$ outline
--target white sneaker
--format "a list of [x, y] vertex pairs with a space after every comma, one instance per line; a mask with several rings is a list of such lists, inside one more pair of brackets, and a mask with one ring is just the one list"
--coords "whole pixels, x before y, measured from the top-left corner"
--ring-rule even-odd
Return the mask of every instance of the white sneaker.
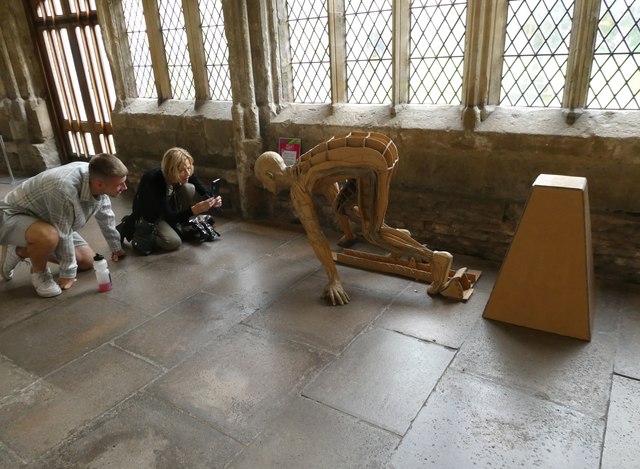
[[21, 262], [26, 260], [17, 254], [16, 250], [16, 246], [12, 245], [2, 245], [2, 253], [0, 258], [1, 272], [3, 278], [8, 281], [12, 279], [14, 272], [15, 267]]
[[45, 298], [60, 295], [62, 292], [62, 290], [58, 284], [53, 278], [53, 276], [48, 268], [43, 272], [31, 273], [32, 283], [35, 288], [38, 295]]

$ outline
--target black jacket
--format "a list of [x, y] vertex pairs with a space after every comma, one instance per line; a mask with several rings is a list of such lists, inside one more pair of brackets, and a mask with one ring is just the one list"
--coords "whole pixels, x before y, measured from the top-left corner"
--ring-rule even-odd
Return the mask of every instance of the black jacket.
[[[155, 222], [159, 217], [163, 219], [173, 227], [177, 224], [186, 222], [193, 214], [190, 207], [177, 211], [168, 203], [166, 195], [167, 185], [163, 174], [160, 167], [146, 171], [140, 181], [133, 203], [133, 214], [131, 222], [135, 223], [140, 217], [144, 218], [147, 222]], [[195, 186], [196, 192], [204, 198], [209, 198], [211, 195], [198, 179], [192, 174], [188, 181]]]

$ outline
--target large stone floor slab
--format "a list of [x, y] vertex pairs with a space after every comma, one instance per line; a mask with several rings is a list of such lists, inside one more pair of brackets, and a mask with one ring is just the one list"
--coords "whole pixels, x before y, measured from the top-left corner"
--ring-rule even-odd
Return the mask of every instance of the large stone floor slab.
[[635, 468], [640, 466], [640, 381], [614, 376], [611, 394], [611, 400], [609, 408], [601, 469]]
[[37, 463], [41, 468], [106, 468], [123, 469], [132, 468], [176, 469], [180, 468], [201, 469], [223, 468], [243, 448], [240, 444], [205, 424], [146, 394], [140, 394], [120, 405], [104, 416], [93, 426], [84, 430], [77, 438], [60, 448], [44, 460]]
[[0, 309], [0, 331], [7, 328], [36, 314], [43, 312], [52, 307], [65, 301], [67, 298], [64, 294], [54, 298], [44, 299], [37, 296], [31, 282], [29, 275], [30, 266], [15, 270], [13, 279], [8, 282], [0, 279], [0, 297], [2, 298]]
[[195, 355], [188, 361], [178, 366], [161, 378], [149, 388], [152, 393], [206, 422], [228, 435], [244, 443], [248, 443], [264, 429], [270, 418], [277, 414], [287, 397], [298, 390], [313, 373], [326, 363], [322, 356], [313, 350], [261, 331], [253, 330], [242, 326], [233, 329], [223, 337], [214, 341]]
[[439, 468], [570, 468], [597, 469], [599, 464], [601, 438], [604, 427], [603, 420], [540, 398], [528, 393], [464, 373], [448, 371], [407, 433], [391, 461], [391, 466], [398, 469]]
[[0, 356], [0, 383], [0, 399], [1, 399], [13, 392], [23, 388], [34, 382], [37, 378], [9, 361], [7, 358]]
[[170, 368], [209, 343], [225, 333], [233, 326], [237, 324], [251, 312], [243, 309], [235, 303], [227, 298], [216, 295], [200, 292], [172, 307], [124, 335], [115, 340], [116, 345], [133, 352], [165, 367]]
[[354, 289], [350, 292], [352, 299], [347, 305], [332, 306], [326, 299], [321, 297], [326, 281], [316, 276], [302, 279], [281, 295], [279, 299], [266, 309], [257, 311], [245, 322], [253, 327], [269, 330], [333, 354], [339, 353], [371, 322], [390, 304], [389, 296], [373, 291]]
[[640, 380], [640, 310], [636, 311], [625, 311], [622, 316], [621, 321], [620, 335], [618, 341], [616, 354], [615, 371], [619, 374]]
[[620, 332], [618, 338], [616, 354], [615, 371], [619, 374], [640, 380], [640, 288], [628, 288], [620, 295]]
[[541, 397], [602, 417], [606, 413], [615, 349], [615, 336], [607, 333], [598, 333], [588, 342], [497, 322], [483, 320], [460, 349], [452, 365], [453, 369], [479, 375], [510, 387], [525, 389]]
[[347, 350], [324, 370], [316, 379], [305, 388], [304, 395], [339, 410], [401, 435], [405, 433], [454, 355], [454, 351], [435, 345], [426, 343], [404, 335], [382, 329], [374, 328], [360, 335]]
[[399, 297], [395, 299], [392, 305], [377, 321], [378, 326], [393, 330], [418, 338], [453, 348], [459, 348], [474, 326], [480, 319], [488, 298], [487, 294], [481, 291], [474, 292], [469, 300], [465, 302], [456, 301], [439, 296], [432, 297], [425, 292], [424, 285], [416, 282], [404, 291]]
[[[127, 305], [136, 306], [151, 314], [157, 314], [192, 296], [201, 289], [201, 283], [211, 270], [211, 265], [208, 259], [212, 256], [210, 242], [168, 254], [152, 254], [153, 261], [136, 270], [133, 274], [123, 274], [114, 276], [114, 287], [112, 293], [117, 294]], [[126, 259], [121, 261], [123, 263], [129, 261]], [[174, 272], [181, 272], [177, 276]]]
[[64, 364], [109, 341], [148, 318], [140, 309], [134, 306], [124, 306], [112, 292], [104, 294], [96, 293], [89, 296], [85, 295], [69, 297], [67, 301], [57, 302], [50, 308], [36, 316], [32, 316], [0, 332], [0, 352], [21, 367], [37, 375], [44, 376]]
[[[298, 263], [304, 263], [319, 269], [321, 268], [321, 264], [314, 252], [308, 238], [301, 226], [299, 230], [299, 235], [283, 244], [272, 252], [271, 255], [291, 264]], [[333, 238], [330, 236], [326, 236], [333, 247], [338, 238], [338, 237]]]
[[0, 446], [0, 469], [15, 469], [24, 466], [25, 461], [21, 460], [13, 454], [7, 447]]
[[233, 462], [230, 468], [237, 469], [256, 469], [309, 468], [320, 469], [379, 468], [386, 467], [386, 463], [393, 449], [399, 441], [399, 437], [363, 422], [358, 419], [304, 398], [295, 398], [286, 408], [258, 438], [237, 458]]
[[271, 253], [279, 247], [297, 236], [297, 234], [264, 226], [239, 224], [232, 229], [221, 231], [222, 237], [211, 243], [204, 243], [198, 248], [205, 248], [182, 253], [181, 259], [186, 262], [192, 261], [206, 264], [209, 268], [200, 272], [204, 275], [213, 268], [231, 271], [235, 271], [252, 264], [260, 258]]
[[22, 391], [19, 395], [13, 396], [0, 403], [0, 439], [25, 460], [30, 460], [61, 443], [68, 435], [85, 425], [130, 395], [159, 374], [159, 370], [145, 362], [110, 346], [104, 346], [90, 353]]
[[210, 275], [209, 281], [204, 288], [205, 291], [231, 298], [239, 305], [249, 310], [265, 309], [281, 295], [296, 285], [299, 281], [315, 272], [317, 268], [306, 263], [295, 262], [272, 255], [267, 255], [256, 259], [250, 264], [239, 270], [231, 272], [213, 269], [207, 274]]

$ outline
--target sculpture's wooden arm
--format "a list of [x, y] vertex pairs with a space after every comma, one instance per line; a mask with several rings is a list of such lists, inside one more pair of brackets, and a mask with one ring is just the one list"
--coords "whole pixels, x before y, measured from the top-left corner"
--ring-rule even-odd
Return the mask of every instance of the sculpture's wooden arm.
[[333, 305], [339, 304], [340, 305], [348, 303], [350, 298], [342, 286], [328, 241], [321, 230], [311, 195], [298, 187], [292, 187], [291, 194], [292, 203], [301, 222], [306, 232], [310, 243], [316, 255], [320, 261], [328, 277], [329, 281], [324, 291], [324, 296], [330, 299]]

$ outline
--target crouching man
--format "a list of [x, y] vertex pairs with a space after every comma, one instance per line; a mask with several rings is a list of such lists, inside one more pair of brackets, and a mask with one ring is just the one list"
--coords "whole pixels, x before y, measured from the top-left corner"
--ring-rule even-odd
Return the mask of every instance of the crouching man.
[[[83, 238], [77, 233], [94, 215], [101, 231], [112, 253], [112, 260], [117, 261], [126, 255], [121, 246], [119, 234], [115, 227], [115, 216], [112, 210], [110, 197], [116, 197], [126, 190], [127, 167], [116, 157], [109, 154], [98, 154], [88, 162], [75, 162], [47, 170], [27, 180], [7, 194], [0, 204], [0, 243], [2, 247], [0, 260], [2, 277], [8, 281], [12, 279], [16, 267], [22, 262], [31, 264], [31, 279], [37, 294], [42, 297], [56, 297], [75, 283], [77, 271], [91, 269], [95, 253]], [[48, 261], [59, 264], [59, 279], [55, 281], [47, 265]]]

